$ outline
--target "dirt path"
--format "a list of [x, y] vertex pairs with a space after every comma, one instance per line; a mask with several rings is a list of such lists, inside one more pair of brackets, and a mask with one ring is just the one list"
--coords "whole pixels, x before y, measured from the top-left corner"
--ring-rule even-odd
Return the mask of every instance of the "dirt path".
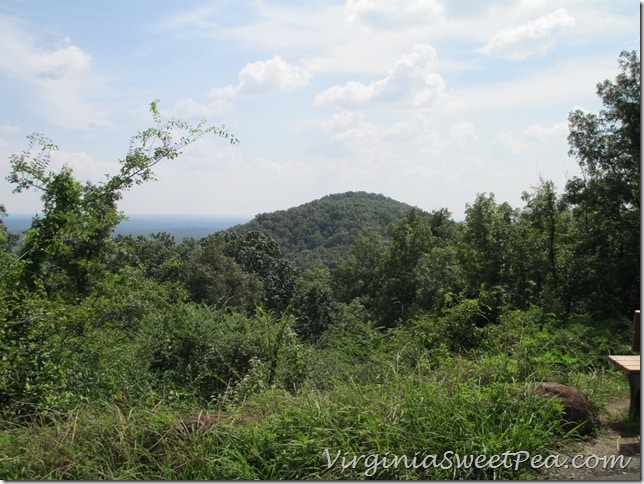
[[[632, 480], [641, 481], [641, 450], [639, 430], [628, 427], [625, 423], [628, 412], [628, 398], [614, 399], [607, 405], [606, 410], [600, 417], [600, 427], [596, 437], [585, 441], [573, 443], [560, 453], [570, 459], [579, 454], [588, 458], [588, 465], [579, 468], [565, 467], [550, 470], [543, 478], [551, 480], [601, 480], [605, 481], [616, 480]], [[606, 456], [622, 456], [622, 466], [618, 465], [611, 469], [602, 467], [602, 459]], [[577, 457], [575, 462], [583, 462], [585, 457]]]

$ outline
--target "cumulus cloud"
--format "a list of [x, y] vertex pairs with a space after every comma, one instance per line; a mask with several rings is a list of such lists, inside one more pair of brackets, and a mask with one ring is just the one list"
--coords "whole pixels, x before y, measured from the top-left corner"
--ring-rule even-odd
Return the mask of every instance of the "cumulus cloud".
[[531, 124], [517, 135], [515, 135], [509, 130], [505, 130], [498, 133], [492, 141], [492, 145], [497, 151], [500, 154], [512, 156], [524, 155], [534, 150], [537, 145], [545, 143], [551, 144], [558, 143], [565, 145], [568, 132], [568, 126], [567, 121], [562, 121], [556, 123], [551, 126], [544, 126], [536, 124]]
[[287, 63], [279, 56], [275, 55], [272, 59], [247, 64], [238, 74], [238, 84], [212, 90], [211, 95], [216, 98], [230, 98], [241, 95], [265, 93], [292, 90], [307, 85], [311, 77], [311, 73], [305, 68]]
[[575, 26], [575, 20], [565, 9], [561, 8], [549, 14], [541, 16], [525, 24], [505, 29], [494, 34], [484, 47], [476, 50], [488, 56], [510, 60], [521, 60], [543, 54], [553, 47], [557, 38], [562, 32]]
[[[423, 160], [420, 165], [435, 157], [444, 143], [433, 118], [422, 112], [411, 110], [394, 119], [383, 119], [365, 112], [357, 112], [343, 111], [308, 123], [311, 127], [319, 129], [323, 136], [325, 148], [333, 153], [332, 160], [350, 160], [351, 165], [359, 165], [366, 173], [384, 170], [388, 172], [392, 167], [404, 163], [405, 172], [409, 174], [411, 169], [406, 163], [416, 165], [419, 155]], [[320, 159], [329, 159], [326, 152]]]
[[507, 156], [517, 156], [527, 154], [528, 146], [524, 139], [515, 137], [510, 130], [503, 130], [496, 135], [492, 141], [492, 145], [498, 154], [501, 154]]
[[280, 56], [274, 56], [272, 59], [248, 64], [240, 71], [239, 76], [240, 83], [239, 84], [241, 90], [250, 92], [267, 89], [276, 90], [291, 90], [308, 84], [310, 77], [310, 73], [305, 69], [287, 63]]
[[[0, 69], [19, 82], [21, 88], [29, 89], [34, 107], [41, 116], [60, 126], [75, 129], [112, 129], [112, 124], [98, 114], [95, 106], [88, 100], [91, 89], [99, 87], [101, 81], [91, 71], [92, 57], [78, 45], [70, 45], [54, 48], [40, 47], [38, 40], [15, 25], [7, 19], [0, 16], [0, 50], [4, 53], [0, 58]], [[61, 40], [67, 45], [71, 42], [69, 38], [65, 38]]]
[[14, 46], [13, 52], [10, 52], [0, 63], [5, 70], [15, 73], [22, 77], [33, 77], [41, 79], [52, 79], [50, 80], [62, 79], [76, 72], [86, 71], [90, 67], [91, 56], [83, 51], [79, 46], [71, 46], [50, 52], [35, 52], [25, 51], [18, 46]]
[[461, 148], [480, 141], [480, 137], [477, 133], [474, 124], [468, 121], [462, 121], [451, 124], [449, 132], [449, 139], [451, 143]]
[[366, 119], [365, 113], [357, 112], [343, 111], [324, 118], [311, 121], [308, 124], [320, 130], [330, 140], [342, 142], [347, 146], [368, 146], [372, 147], [376, 143], [382, 140], [382, 129]]
[[543, 126], [535, 124], [530, 125], [523, 131], [523, 135], [526, 139], [541, 142], [550, 141], [554, 139], [564, 139], [567, 137], [569, 130], [568, 121], [562, 121], [551, 126]]
[[402, 102], [406, 102], [414, 106], [420, 106], [430, 101], [440, 99], [445, 87], [445, 82], [441, 75], [436, 72], [435, 66], [437, 57], [435, 49], [431, 45], [425, 44], [415, 44], [410, 53], [399, 59], [385, 77], [367, 84], [356, 81], [349, 81], [343, 86], [336, 85], [329, 88], [318, 95], [314, 101], [318, 105], [333, 103], [340, 104], [362, 104], [374, 100]]
[[[51, 80], [62, 79], [66, 77], [89, 69], [92, 57], [77, 46], [73, 45], [62, 48], [48, 51], [35, 48], [32, 40], [6, 20], [0, 18], [0, 45], [4, 54], [0, 57], [0, 69], [24, 80], [51, 79]], [[67, 44], [70, 39], [64, 39]]]
[[408, 0], [404, 2], [392, 2], [388, 0], [348, 0], [345, 7], [348, 12], [348, 20], [352, 22], [359, 22], [375, 30], [403, 30], [413, 27], [422, 27], [442, 14], [443, 8], [437, 0]]

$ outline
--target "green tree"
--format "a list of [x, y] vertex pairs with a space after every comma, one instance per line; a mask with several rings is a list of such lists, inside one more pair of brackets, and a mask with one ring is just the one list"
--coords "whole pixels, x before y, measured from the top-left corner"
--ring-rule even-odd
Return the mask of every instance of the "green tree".
[[337, 293], [340, 300], [349, 303], [355, 299], [359, 300], [365, 307], [372, 308], [375, 301], [381, 289], [383, 265], [385, 260], [386, 244], [383, 238], [379, 234], [375, 233], [369, 236], [358, 237], [354, 244], [350, 247], [348, 257], [338, 264], [335, 280]]
[[383, 322], [387, 325], [391, 325], [406, 318], [417, 309], [431, 309], [422, 305], [433, 300], [419, 284], [422, 278], [425, 289], [430, 288], [428, 271], [431, 266], [431, 254], [438, 255], [439, 251], [433, 251], [454, 242], [455, 225], [449, 212], [443, 209], [429, 213], [413, 207], [404, 218], [390, 225], [387, 231], [392, 241], [384, 263], [382, 288], [379, 295], [378, 308]]
[[17, 236], [9, 231], [3, 219], [7, 214], [4, 206], [0, 204], [0, 292], [0, 296], [10, 293], [9, 287], [5, 284], [16, 282], [17, 278], [15, 274], [20, 273], [19, 264], [20, 262], [13, 250], [18, 240]]
[[571, 215], [568, 205], [557, 194], [553, 183], [542, 180], [532, 193], [524, 192], [522, 196], [525, 206], [519, 211], [512, 254], [510, 285], [511, 298], [516, 306], [526, 309], [532, 304], [538, 304], [550, 311], [557, 313], [564, 311], [565, 288], [568, 278], [568, 273], [566, 269]]
[[226, 253], [227, 247], [226, 237], [224, 233], [218, 232], [205, 237], [198, 243], [181, 269], [183, 280], [193, 301], [221, 307], [229, 307], [251, 314], [262, 301], [262, 283], [260, 277], [256, 274], [245, 272], [242, 266]]
[[470, 295], [475, 296], [482, 286], [489, 288], [496, 286], [506, 286], [508, 277], [515, 223], [516, 214], [514, 209], [506, 202], [497, 205], [494, 194], [479, 194], [473, 204], [467, 205], [462, 244], [464, 269]]
[[129, 151], [121, 165], [119, 173], [98, 184], [87, 182], [83, 184], [74, 178], [71, 168], [65, 166], [58, 172], [49, 171], [51, 154], [58, 149], [47, 137], [36, 133], [30, 135], [28, 148], [20, 154], [10, 155], [11, 170], [7, 180], [15, 185], [14, 192], [29, 190], [40, 190], [43, 203], [43, 214], [35, 218], [31, 227], [25, 235], [25, 241], [20, 251], [20, 258], [25, 261], [22, 279], [29, 290], [42, 286], [51, 293], [66, 291], [72, 297], [76, 294], [87, 294], [91, 287], [92, 279], [101, 270], [97, 265], [114, 228], [123, 218], [123, 214], [118, 211], [116, 203], [122, 196], [123, 191], [154, 178], [153, 168], [164, 159], [172, 160], [178, 157], [183, 149], [204, 135], [212, 133], [236, 143], [237, 141], [224, 127], [208, 126], [203, 122], [193, 126], [181, 120], [162, 121], [158, 108], [158, 101], [153, 101], [150, 107], [155, 125], [132, 138]]
[[569, 154], [576, 159], [582, 174], [571, 179], [566, 186], [566, 199], [572, 206], [576, 224], [576, 236], [574, 254], [576, 279], [572, 282], [571, 293], [579, 309], [591, 311], [602, 314], [614, 313], [631, 314], [639, 306], [640, 260], [640, 62], [637, 52], [621, 52], [618, 62], [620, 71], [614, 81], [606, 80], [597, 84], [597, 93], [605, 107], [597, 114], [576, 110], [569, 114]]
[[337, 308], [337, 304], [333, 294], [330, 270], [323, 266], [318, 266], [305, 270], [296, 281], [289, 312], [294, 316], [293, 329], [302, 339], [314, 342], [318, 340], [334, 319]]
[[68, 165], [55, 172], [49, 169], [51, 155], [57, 148], [48, 138], [39, 134], [29, 135], [27, 150], [10, 157], [11, 170], [7, 180], [15, 186], [14, 193], [32, 189], [40, 192], [43, 205], [42, 213], [34, 219], [23, 240], [10, 253], [3, 251], [0, 256], [9, 261], [0, 268], [0, 409], [7, 414], [27, 415], [43, 407], [62, 405], [82, 395], [74, 395], [97, 376], [78, 369], [94, 361], [105, 361], [108, 349], [101, 338], [116, 331], [118, 340], [121, 331], [135, 330], [133, 323], [158, 302], [158, 294], [163, 293], [161, 286], [143, 282], [141, 272], [127, 268], [118, 258], [117, 244], [111, 238], [112, 230], [124, 216], [117, 210], [117, 203], [124, 191], [153, 178], [153, 169], [161, 160], [175, 159], [185, 147], [204, 135], [215, 134], [234, 143], [238, 142], [224, 127], [206, 126], [204, 121], [195, 126], [180, 120], [162, 121], [156, 101], [150, 105], [154, 126], [133, 137], [128, 153], [121, 163], [119, 172], [102, 183], [79, 182]]
[[416, 276], [416, 292], [415, 299], [419, 307], [435, 312], [440, 312], [450, 294], [459, 294], [466, 288], [457, 243], [452, 243], [447, 245], [434, 247], [429, 252], [422, 255], [415, 270]]
[[246, 273], [256, 275], [262, 281], [262, 299], [266, 309], [281, 312], [285, 310], [291, 298], [295, 279], [295, 271], [293, 264], [283, 258], [278, 242], [273, 238], [259, 231], [251, 231], [241, 235], [234, 232], [225, 232], [226, 245], [225, 253], [234, 259]]

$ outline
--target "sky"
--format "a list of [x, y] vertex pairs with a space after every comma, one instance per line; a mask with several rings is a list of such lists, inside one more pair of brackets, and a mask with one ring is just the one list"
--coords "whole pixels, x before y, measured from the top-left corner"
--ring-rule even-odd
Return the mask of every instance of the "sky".
[[40, 212], [40, 196], [37, 192], [14, 194], [8, 181], [10, 155], [24, 151], [30, 132], [45, 133], [60, 149], [52, 155], [51, 169], [68, 164], [80, 180], [102, 181], [107, 173], [116, 173], [134, 135], [152, 125], [149, 103], [158, 98], [162, 117], [227, 126], [241, 142], [233, 146], [215, 135], [199, 139], [176, 160], [162, 162], [155, 170], [156, 178], [125, 193], [118, 207], [127, 214], [178, 214], [248, 216], [294, 207], [329, 194], [356, 191], [379, 193], [428, 211], [447, 208], [458, 221], [479, 193], [495, 194], [496, 201], [522, 207], [521, 194], [548, 179], [562, 192], [568, 179], [580, 173], [576, 161], [568, 156], [568, 114], [576, 108], [597, 113], [602, 107], [595, 84], [617, 76], [620, 51], [640, 50], [640, 4], [632, 0], [352, 0], [341, 1], [219, 0], [0, 0], [0, 202], [10, 214]]

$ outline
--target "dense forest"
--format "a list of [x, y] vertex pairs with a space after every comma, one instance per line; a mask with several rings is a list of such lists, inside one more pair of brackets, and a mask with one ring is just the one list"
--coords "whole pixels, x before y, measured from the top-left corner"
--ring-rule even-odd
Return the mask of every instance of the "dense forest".
[[362, 192], [350, 192], [343, 194], [333, 194], [291, 209], [257, 215], [251, 222], [231, 228], [242, 235], [252, 231], [259, 231], [273, 238], [279, 243], [283, 256], [293, 262], [298, 269], [306, 269], [318, 264], [334, 269], [339, 261], [347, 257], [351, 247], [359, 237], [375, 235], [385, 236], [389, 225], [403, 217], [412, 207], [379, 194], [373, 194]]
[[117, 206], [123, 192], [152, 179], [157, 163], [180, 156], [181, 150], [202, 136], [216, 136], [234, 144], [238, 140], [223, 127], [161, 119], [155, 101], [151, 105], [154, 126], [136, 135], [118, 173], [99, 184], [77, 180], [69, 167], [51, 172], [48, 159], [57, 146], [40, 133], [29, 136], [27, 149], [11, 157], [9, 179], [16, 191], [35, 190], [41, 194], [42, 210], [21, 237], [0, 225], [0, 479], [162, 479], [511, 478], [540, 476], [533, 468], [379, 467], [340, 465], [332, 456], [442, 454], [500, 454], [508, 451], [551, 452], [576, 433], [563, 425], [562, 406], [525, 390], [536, 381], [560, 381], [581, 388], [600, 411], [609, 395], [626, 392], [624, 377], [607, 366], [607, 354], [629, 352], [633, 311], [640, 308], [640, 61], [636, 52], [622, 52], [617, 77], [596, 85], [604, 108], [598, 114], [574, 110], [569, 114], [569, 152], [581, 169], [560, 191], [547, 179], [525, 190], [522, 207], [513, 207], [485, 192], [474, 194], [460, 222], [444, 207], [428, 212], [376, 194], [357, 192], [331, 195], [289, 210], [259, 215], [249, 223], [202, 238], [177, 240], [165, 232], [136, 237], [112, 235], [123, 216]]

